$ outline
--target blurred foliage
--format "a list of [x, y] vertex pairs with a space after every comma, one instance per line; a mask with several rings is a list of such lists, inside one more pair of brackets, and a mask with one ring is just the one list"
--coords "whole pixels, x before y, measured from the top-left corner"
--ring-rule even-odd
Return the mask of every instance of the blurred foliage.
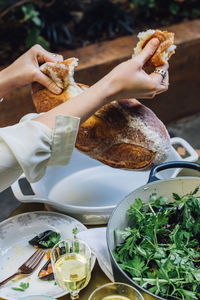
[[80, 47], [95, 41], [110, 39], [124, 35], [146, 28], [166, 25], [186, 19], [190, 19], [200, 17], [200, 0], [102, 0], [35, 0], [31, 1], [27, 0], [0, 0], [0, 37], [1, 43], [0, 54], [1, 60], [12, 60], [36, 43], [51, 51], [58, 51], [62, 49]]
[[135, 10], [136, 8], [137, 15], [147, 19], [157, 18], [155, 19], [160, 20], [163, 18], [173, 18], [174, 16], [174, 21], [182, 20], [186, 18], [189, 19], [200, 17], [200, 1], [198, 0], [165, 0], [167, 1], [159, 0], [130, 0], [130, 2]]

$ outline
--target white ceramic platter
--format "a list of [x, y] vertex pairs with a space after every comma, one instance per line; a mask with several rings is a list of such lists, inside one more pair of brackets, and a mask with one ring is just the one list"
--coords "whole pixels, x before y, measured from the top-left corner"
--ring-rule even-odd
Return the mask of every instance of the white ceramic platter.
[[[43, 211], [39, 212], [33, 212], [21, 214], [6, 220], [0, 223], [0, 282], [14, 273], [20, 265], [26, 261], [34, 252], [35, 248], [28, 244], [28, 241], [41, 232], [48, 230], [53, 230], [61, 234], [61, 239], [73, 238], [72, 229], [77, 228], [79, 233], [80, 232], [88, 229], [84, 225], [72, 217], [54, 212], [48, 212]], [[55, 298], [61, 297], [69, 292], [65, 292], [56, 285], [54, 280], [50, 281], [46, 281], [40, 280], [37, 276], [39, 271], [46, 261], [46, 257], [45, 256], [36, 270], [32, 275], [16, 281], [15, 282], [11, 281], [4, 286], [0, 288], [0, 297], [10, 300], [16, 300], [22, 297], [41, 294]], [[12, 287], [19, 287], [20, 282], [29, 282], [29, 288], [23, 292], [13, 290]], [[92, 260], [91, 264], [93, 269], [95, 262], [95, 256], [92, 256]]]
[[[85, 224], [106, 224], [113, 210], [120, 201], [127, 195], [139, 187], [147, 183], [150, 171], [131, 171], [112, 168], [97, 161], [74, 149], [73, 155], [69, 164], [65, 166], [52, 167], [48, 167], [45, 175], [40, 181], [30, 184], [34, 194], [24, 194], [21, 185], [24, 175], [12, 185], [12, 189], [15, 196], [18, 200], [25, 203], [32, 202], [44, 203], [48, 210], [58, 211], [70, 215]], [[171, 148], [167, 161], [195, 161], [198, 157], [197, 153], [185, 140], [178, 138], [172, 138], [171, 145], [180, 145], [185, 149], [188, 154], [187, 158], [182, 159], [173, 146]], [[181, 169], [170, 169], [158, 173], [161, 179], [166, 179], [175, 177]]]

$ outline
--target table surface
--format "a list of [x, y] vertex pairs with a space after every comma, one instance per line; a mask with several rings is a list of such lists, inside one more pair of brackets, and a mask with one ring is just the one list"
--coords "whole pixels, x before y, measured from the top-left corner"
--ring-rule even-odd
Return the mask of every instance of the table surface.
[[[96, 262], [95, 266], [92, 272], [91, 279], [87, 287], [80, 292], [80, 300], [88, 300], [90, 294], [98, 287], [106, 283], [107, 283], [111, 282], [101, 269], [98, 264], [98, 262]], [[45, 210], [44, 205], [42, 204], [28, 203], [30, 204], [21, 204], [10, 216], [14, 216], [22, 213], [34, 211]], [[199, 176], [199, 173], [195, 171], [185, 169], [178, 175], [181, 176]], [[156, 298], [150, 296], [146, 294], [144, 294], [144, 296], [145, 300], [152, 300]], [[66, 295], [58, 299], [65, 300], [63, 299], [67, 300], [70, 299], [70, 295]], [[0, 298], [0, 300], [4, 299]]]

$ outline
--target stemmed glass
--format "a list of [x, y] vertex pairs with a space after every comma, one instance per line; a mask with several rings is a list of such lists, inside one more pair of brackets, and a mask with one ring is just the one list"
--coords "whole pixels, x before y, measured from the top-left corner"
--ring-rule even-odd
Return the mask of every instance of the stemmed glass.
[[80, 240], [74, 239], [76, 240], [67, 240], [61, 241], [54, 246], [51, 252], [51, 258], [52, 266], [56, 282], [62, 289], [70, 292], [71, 299], [74, 300], [79, 298], [79, 291], [85, 287], [88, 283], [90, 279], [91, 275], [91, 251], [87, 244]]

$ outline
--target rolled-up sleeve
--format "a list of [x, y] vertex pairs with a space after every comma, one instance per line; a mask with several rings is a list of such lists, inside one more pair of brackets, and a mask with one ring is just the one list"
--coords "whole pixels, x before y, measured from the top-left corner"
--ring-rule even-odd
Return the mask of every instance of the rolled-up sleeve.
[[0, 190], [2, 190], [8, 186], [18, 178], [22, 172], [24, 173], [27, 179], [31, 182], [37, 181], [45, 174], [46, 168], [49, 164], [50, 166], [59, 165], [65, 165], [69, 163], [75, 144], [80, 118], [62, 115], [56, 115], [54, 130], [50, 129], [45, 125], [33, 119], [38, 115], [36, 114], [31, 114], [23, 118], [21, 122], [13, 126], [5, 127], [0, 129], [0, 175], [3, 179], [0, 183]]

